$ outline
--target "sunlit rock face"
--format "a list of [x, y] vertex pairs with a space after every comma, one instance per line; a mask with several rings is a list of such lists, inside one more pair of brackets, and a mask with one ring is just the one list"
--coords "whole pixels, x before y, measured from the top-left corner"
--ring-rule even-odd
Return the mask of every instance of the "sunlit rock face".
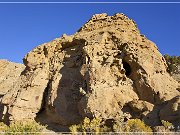
[[[171, 110], [168, 114], [165, 115], [165, 108], [172, 108], [172, 104], [179, 105], [179, 100], [176, 100], [180, 94], [178, 90], [178, 84], [167, 72], [167, 66], [165, 60], [158, 50], [157, 46], [140, 33], [135, 22], [127, 17], [123, 14], [115, 14], [113, 17], [106, 14], [96, 14], [73, 35], [69, 36], [65, 35], [50, 42], [40, 45], [26, 55], [24, 61], [25, 68], [18, 80], [1, 98], [1, 119], [4, 121], [9, 121], [40, 118], [52, 123], [63, 125], [68, 125], [80, 122], [85, 116], [91, 118], [96, 117], [106, 119], [121, 119], [140, 118], [150, 125], [158, 125], [161, 119], [165, 119], [169, 116], [168, 120], [172, 122], [176, 121], [180, 118], [179, 107], [176, 107], [176, 111]], [[176, 119], [169, 117], [175, 115]]]
[[2, 97], [11, 89], [18, 79], [21, 73], [24, 69], [25, 67], [24, 65], [11, 62], [10, 62], [6, 60], [0, 60], [0, 97]]

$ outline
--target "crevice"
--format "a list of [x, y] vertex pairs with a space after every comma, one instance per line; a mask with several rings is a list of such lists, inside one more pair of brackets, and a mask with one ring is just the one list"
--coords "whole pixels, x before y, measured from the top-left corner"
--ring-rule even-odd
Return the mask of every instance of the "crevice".
[[48, 92], [50, 85], [51, 81], [50, 80], [47, 84], [47, 86], [44, 91], [43, 96], [41, 107], [41, 108], [37, 114], [37, 116], [41, 114], [41, 113], [45, 111], [46, 103], [46, 102], [48, 96]]
[[22, 98], [20, 99], [24, 101], [29, 101], [29, 100]]
[[125, 70], [125, 74], [128, 78], [131, 74], [132, 72], [131, 66], [124, 60], [122, 60], [123, 67]]
[[112, 132], [113, 130], [113, 125], [115, 124], [115, 120], [113, 119], [109, 119], [105, 120], [105, 125], [111, 129]]

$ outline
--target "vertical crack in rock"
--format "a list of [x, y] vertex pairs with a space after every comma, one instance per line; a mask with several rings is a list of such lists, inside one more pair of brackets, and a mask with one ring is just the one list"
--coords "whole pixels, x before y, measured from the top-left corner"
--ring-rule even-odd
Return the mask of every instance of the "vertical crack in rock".
[[45, 111], [48, 99], [48, 91], [50, 90], [50, 86], [51, 82], [50, 79], [48, 83], [47, 82], [47, 87], [45, 89], [43, 95], [43, 97], [40, 109], [36, 116], [38, 117], [38, 115], [42, 115], [41, 114], [45, 112], [43, 111]]
[[[48, 100], [47, 107], [45, 112], [47, 117], [49, 117], [49, 121], [57, 123], [61, 123], [64, 125], [70, 124], [75, 122], [76, 123], [81, 120], [81, 116], [79, 115], [78, 108], [78, 103], [82, 97], [86, 94], [87, 90], [87, 83], [84, 78], [87, 68], [86, 64], [84, 62], [85, 57], [83, 51], [84, 41], [82, 40], [74, 40], [74, 41], [70, 43], [70, 42], [63, 43], [64, 48], [63, 46], [62, 53], [64, 55], [61, 60], [62, 64], [61, 68], [54, 71], [52, 76], [52, 80], [51, 87], [48, 93]], [[54, 63], [54, 65], [58, 64], [59, 63]]]

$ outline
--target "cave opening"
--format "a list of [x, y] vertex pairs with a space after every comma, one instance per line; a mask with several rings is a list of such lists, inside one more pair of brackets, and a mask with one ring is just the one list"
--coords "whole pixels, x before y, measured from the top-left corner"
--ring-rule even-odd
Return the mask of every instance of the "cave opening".
[[131, 75], [132, 71], [131, 67], [127, 62], [123, 60], [122, 62], [123, 66], [123, 67], [125, 70], [125, 75], [128, 77]]

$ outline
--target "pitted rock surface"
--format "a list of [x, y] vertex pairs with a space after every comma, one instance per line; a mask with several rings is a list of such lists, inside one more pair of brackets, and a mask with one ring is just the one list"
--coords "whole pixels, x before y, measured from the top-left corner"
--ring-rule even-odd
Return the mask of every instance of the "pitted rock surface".
[[4, 95], [11, 89], [18, 79], [21, 73], [24, 69], [25, 67], [24, 65], [11, 62], [10, 62], [6, 60], [0, 60], [0, 96], [2, 97]]
[[[106, 119], [133, 118], [138, 117], [145, 120], [150, 125], [158, 125], [161, 119], [166, 118], [164, 107], [172, 108], [172, 99], [180, 95], [178, 88], [178, 82], [173, 79], [167, 72], [167, 66], [165, 60], [159, 51], [156, 45], [140, 33], [135, 22], [127, 17], [123, 14], [115, 14], [113, 17], [106, 14], [96, 14], [73, 35], [69, 36], [65, 35], [50, 42], [37, 47], [27, 54], [24, 59], [25, 69], [19, 78], [17, 83], [1, 98], [1, 107], [3, 111], [1, 119], [5, 121], [10, 121], [26, 119], [34, 119], [37, 117], [41, 117], [52, 123], [63, 125], [69, 125], [80, 122], [85, 117], [91, 118], [96, 117]], [[176, 115], [176, 119], [180, 117], [176, 107], [176, 111], [171, 111], [168, 113], [169, 121], [177, 121], [169, 116]], [[157, 122], [152, 121], [152, 118], [157, 118]], [[179, 102], [175, 100], [175, 104], [179, 106]]]

